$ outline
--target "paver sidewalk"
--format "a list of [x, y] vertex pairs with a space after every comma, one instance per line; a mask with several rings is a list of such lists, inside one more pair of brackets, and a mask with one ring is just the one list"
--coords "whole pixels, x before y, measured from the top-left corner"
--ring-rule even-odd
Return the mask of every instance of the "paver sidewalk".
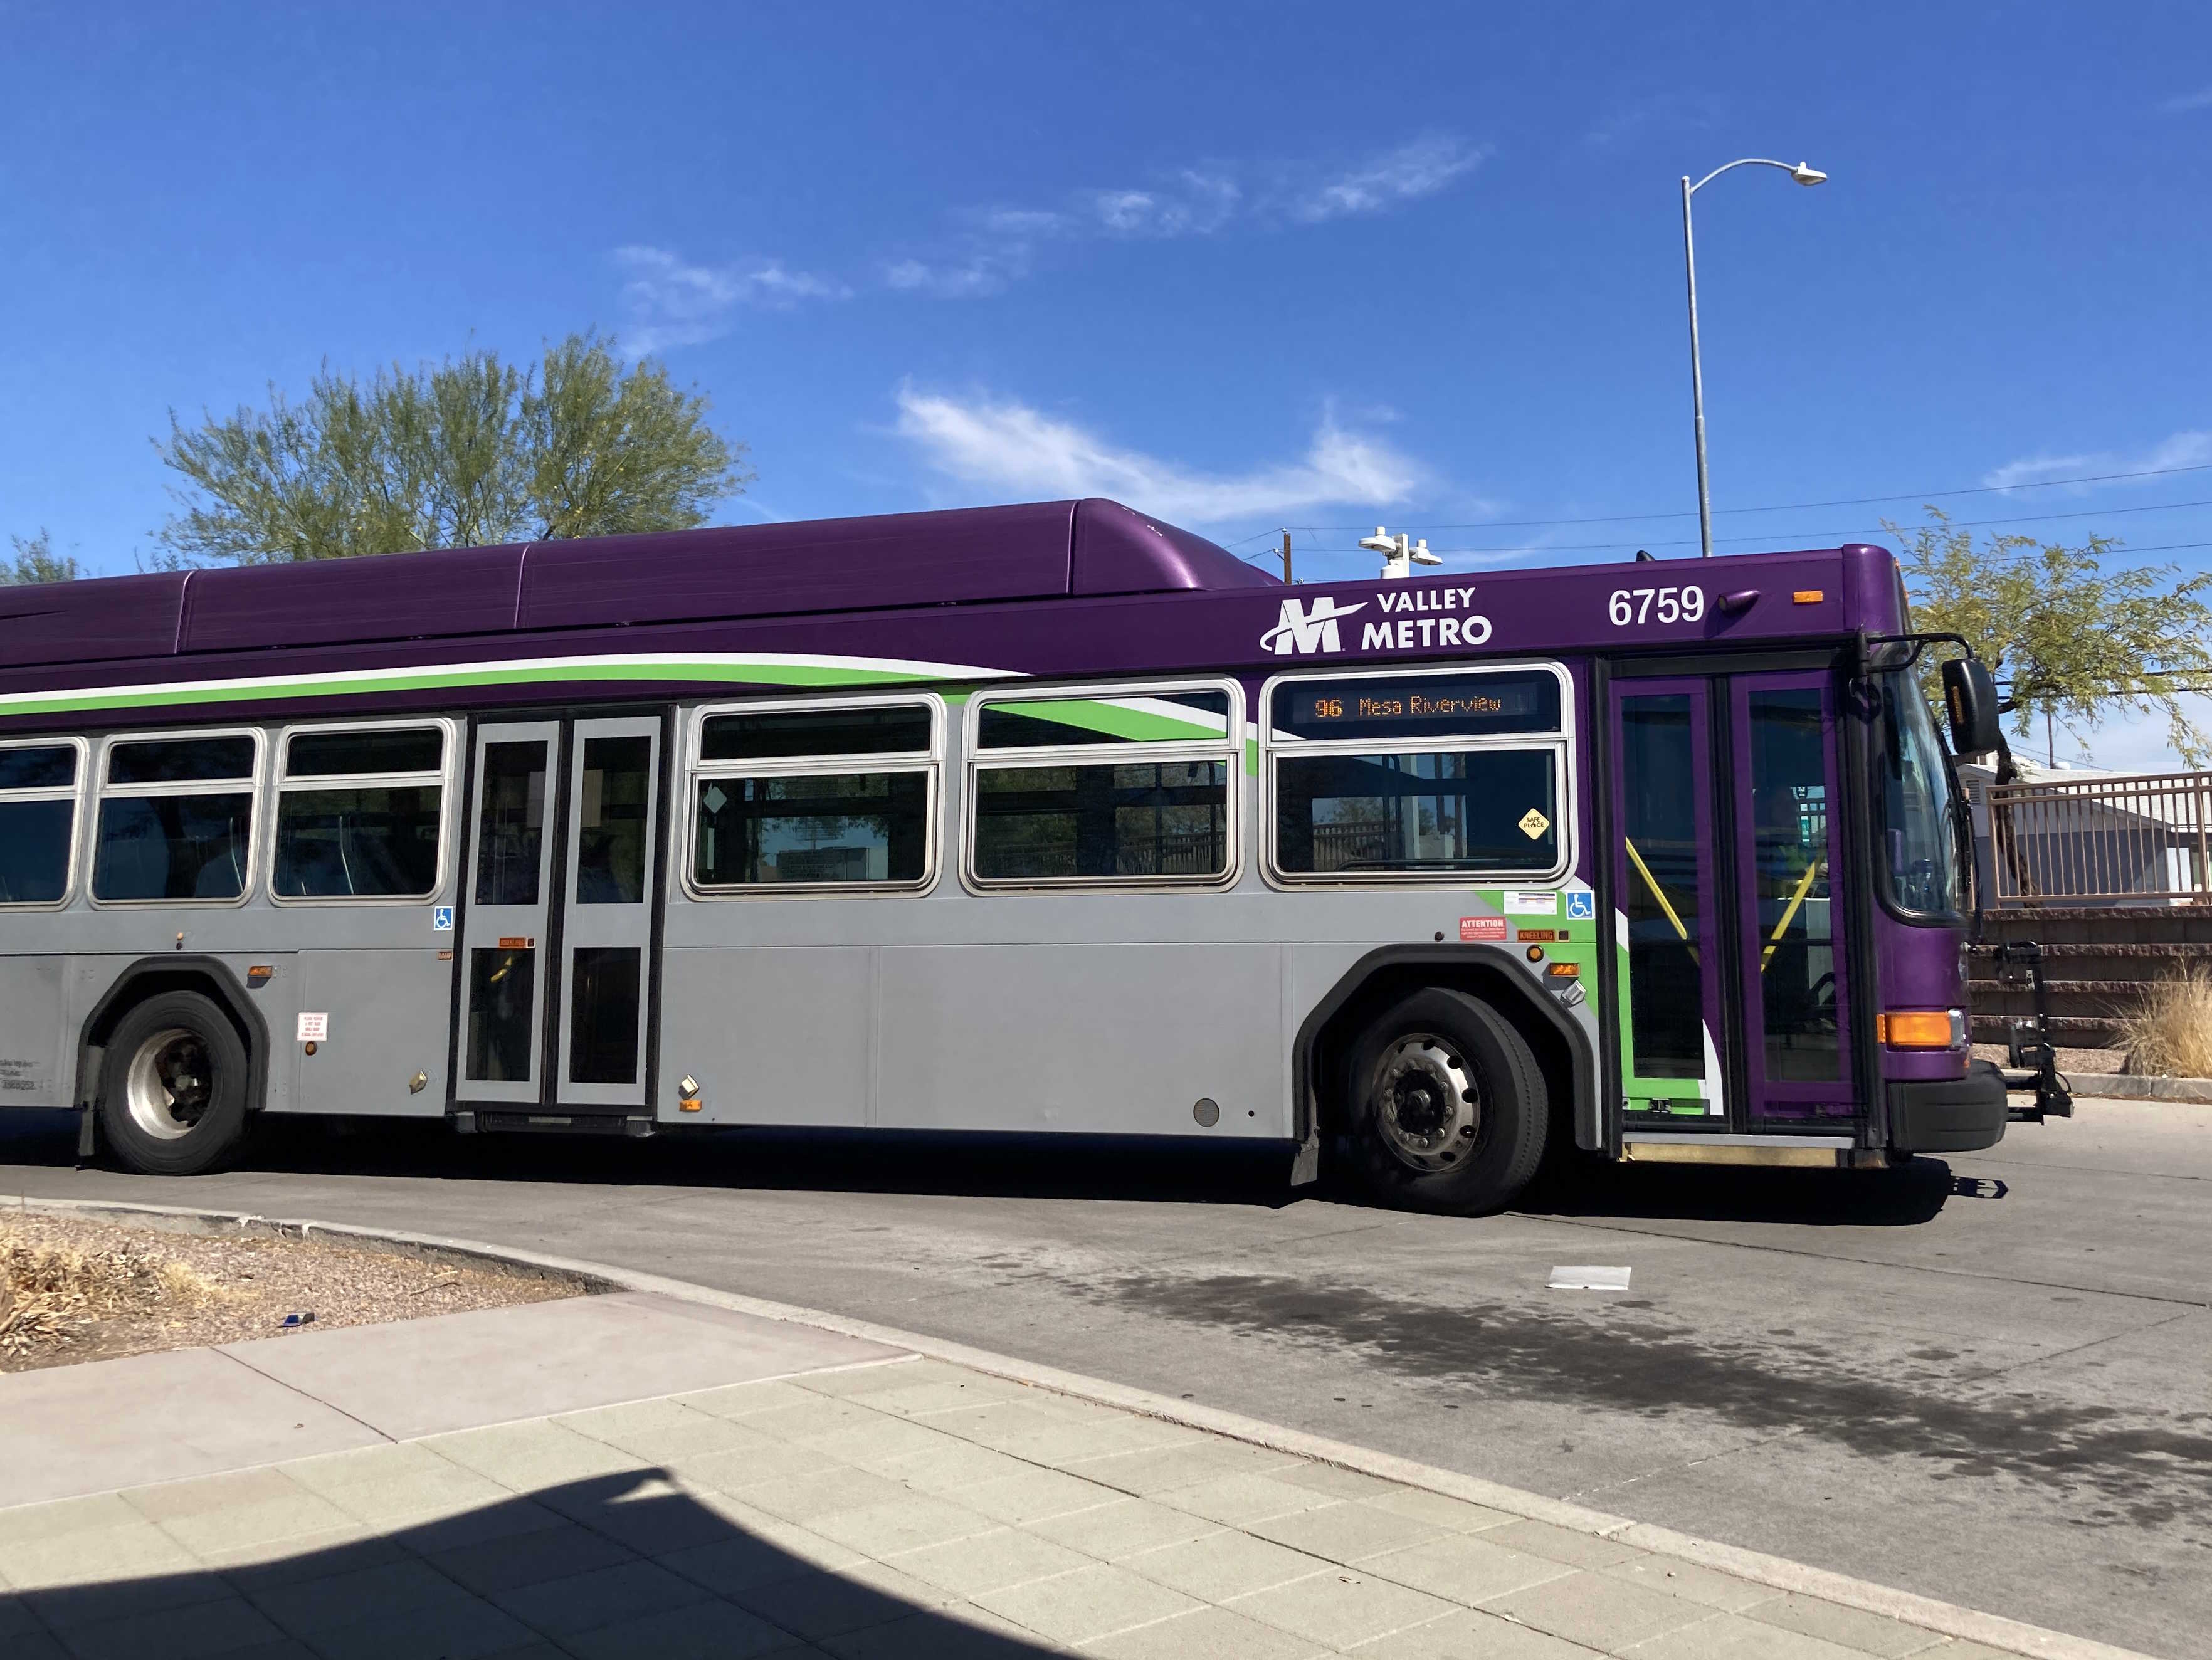
[[[398, 1439], [276, 1462], [0, 1510], [0, 1650], [12, 1659], [251, 1656], [842, 1657], [1012, 1657], [1076, 1653], [1127, 1660], [1352, 1654], [1378, 1660], [1759, 1657], [1988, 1657], [2000, 1651], [1542, 1523], [928, 1359], [816, 1354], [810, 1371]], [[314, 1345], [351, 1337], [366, 1365], [375, 1332], [422, 1352], [422, 1332], [380, 1327], [301, 1340], [285, 1352], [326, 1401], [342, 1382]], [[602, 1322], [608, 1298], [535, 1305]], [[420, 1411], [387, 1377], [368, 1378], [394, 1412]], [[760, 1320], [762, 1345], [792, 1344], [790, 1326]], [[726, 1314], [705, 1335], [729, 1347], [742, 1329]], [[562, 1375], [557, 1344], [534, 1358], [546, 1377]]]

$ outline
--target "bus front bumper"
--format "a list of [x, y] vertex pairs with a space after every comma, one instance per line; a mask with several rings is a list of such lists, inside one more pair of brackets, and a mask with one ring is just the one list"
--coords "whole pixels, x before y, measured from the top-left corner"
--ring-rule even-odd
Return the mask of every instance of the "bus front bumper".
[[1891, 1081], [1887, 1085], [1891, 1151], [1900, 1153], [1970, 1152], [1994, 1146], [2002, 1139], [2009, 1113], [2005, 1077], [1991, 1062], [1973, 1061], [1963, 1079]]

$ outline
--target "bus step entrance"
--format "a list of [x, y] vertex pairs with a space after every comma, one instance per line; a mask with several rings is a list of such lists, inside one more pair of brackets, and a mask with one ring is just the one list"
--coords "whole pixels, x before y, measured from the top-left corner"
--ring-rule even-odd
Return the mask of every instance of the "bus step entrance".
[[454, 1113], [454, 1128], [460, 1134], [513, 1133], [623, 1136], [633, 1139], [647, 1139], [655, 1134], [656, 1126], [653, 1118], [641, 1115], [580, 1111], [573, 1113], [486, 1110]]

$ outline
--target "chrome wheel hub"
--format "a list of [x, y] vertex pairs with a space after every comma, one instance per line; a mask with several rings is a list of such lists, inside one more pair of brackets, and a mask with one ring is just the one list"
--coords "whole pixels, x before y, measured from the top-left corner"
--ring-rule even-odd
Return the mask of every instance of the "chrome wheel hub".
[[126, 1073], [125, 1089], [131, 1119], [141, 1131], [160, 1139], [174, 1140], [187, 1134], [200, 1121], [211, 1099], [214, 1081], [212, 1061], [199, 1037], [185, 1029], [173, 1027], [149, 1035], [133, 1055]]
[[1401, 1037], [1386, 1054], [1380, 1070], [1375, 1116], [1384, 1140], [1396, 1156], [1416, 1169], [1430, 1172], [1453, 1168], [1471, 1155], [1480, 1122], [1480, 1100], [1472, 1073], [1462, 1055], [1443, 1040], [1427, 1034]]

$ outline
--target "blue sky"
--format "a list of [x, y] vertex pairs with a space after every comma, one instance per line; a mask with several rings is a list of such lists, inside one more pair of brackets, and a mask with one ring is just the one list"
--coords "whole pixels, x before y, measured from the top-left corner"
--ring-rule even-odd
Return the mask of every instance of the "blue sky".
[[[1956, 518], [2056, 534], [2100, 530], [2196, 569], [2212, 549], [2212, 16], [2185, 4], [1681, 9], [1265, 4], [498, 6], [0, 6], [0, 278], [12, 303], [0, 428], [0, 533], [46, 529], [100, 571], [129, 570], [170, 505], [151, 442], [176, 410], [229, 409], [315, 372], [434, 359], [474, 342], [528, 356], [547, 337], [597, 324], [699, 386], [760, 472], [731, 523], [1088, 493], [1112, 495], [1254, 552], [1293, 525], [1304, 575], [1365, 575], [1360, 527], [1413, 530], [1462, 570], [1696, 549], [1677, 180], [1745, 154], [1812, 161], [1832, 182], [1808, 191], [1765, 168], [1731, 173], [1697, 198], [1711, 471], [1723, 550], [1873, 538], [1937, 490]], [[2157, 760], [2156, 729], [2121, 728], [2092, 748], [2101, 764]], [[2039, 481], [2158, 471], [2099, 486]]]

